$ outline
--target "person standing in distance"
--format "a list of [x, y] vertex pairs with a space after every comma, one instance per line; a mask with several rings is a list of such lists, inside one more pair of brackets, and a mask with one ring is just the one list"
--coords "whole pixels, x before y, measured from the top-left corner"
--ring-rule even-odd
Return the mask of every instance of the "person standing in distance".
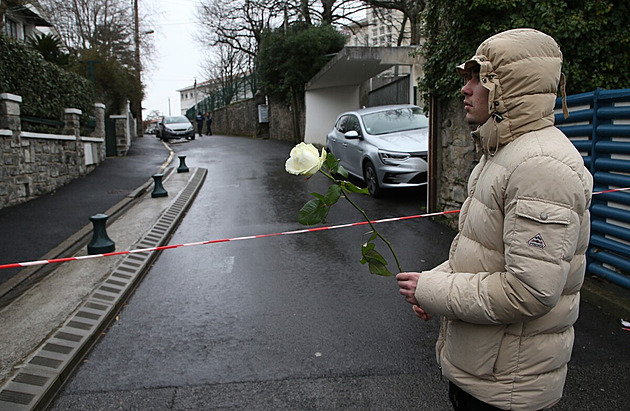
[[212, 136], [212, 132], [211, 128], [212, 120], [211, 113], [209, 112], [207, 112], [205, 116], [206, 117], [207, 133], [208, 136]]
[[197, 117], [196, 115], [197, 131], [200, 137], [202, 136], [203, 127], [204, 117], [201, 112], [198, 112]]
[[427, 320], [433, 315], [440, 315], [441, 326], [436, 348], [437, 359], [443, 375], [449, 380], [449, 397], [455, 410], [537, 410], [550, 407], [561, 399], [574, 339], [573, 325], [577, 319], [590, 230], [589, 208], [593, 182], [580, 154], [566, 136], [554, 126], [554, 108], [561, 79], [562, 53], [552, 37], [532, 29], [513, 29], [494, 35], [481, 44], [472, 58], [456, 68], [466, 82], [461, 90], [467, 120], [475, 129], [472, 134], [476, 147], [483, 154], [468, 180], [468, 196], [461, 207], [458, 233], [451, 245], [448, 260], [430, 271], [398, 273], [397, 278], [401, 293], [419, 318]]

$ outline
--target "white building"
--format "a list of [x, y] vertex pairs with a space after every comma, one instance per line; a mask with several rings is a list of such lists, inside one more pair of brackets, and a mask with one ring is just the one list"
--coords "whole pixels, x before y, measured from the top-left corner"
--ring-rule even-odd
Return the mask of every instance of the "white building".
[[185, 115], [188, 110], [204, 99], [209, 96], [209, 90], [211, 85], [211, 81], [204, 81], [206, 82], [196, 83], [190, 86], [177, 90], [180, 94], [180, 100], [181, 114]]
[[[185, 115], [190, 108], [199, 105], [199, 110], [203, 112], [212, 110], [215, 107], [220, 107], [226, 99], [232, 103], [252, 98], [253, 96], [253, 86], [251, 82], [255, 80], [250, 72], [249, 74], [239, 76], [230, 82], [226, 82], [219, 79], [208, 80], [194, 85], [177, 90], [180, 94], [180, 102], [182, 115]], [[204, 101], [207, 97], [213, 102]]]
[[[400, 35], [404, 18], [403, 14], [400, 10], [378, 9], [379, 10], [369, 9], [366, 13], [366, 18], [360, 21], [355, 25], [348, 28], [345, 31], [348, 36], [346, 46], [381, 47], [394, 47], [398, 46], [397, 42]], [[410, 43], [410, 33], [408, 22], [404, 29], [402, 39], [400, 46], [408, 46]]]
[[21, 41], [25, 41], [29, 38], [37, 34], [43, 34], [50, 31], [48, 28], [52, 27], [52, 24], [45, 20], [34, 6], [30, 4], [22, 5], [18, 5], [14, 2], [8, 1], [9, 5], [5, 13], [2, 30], [7, 36]]

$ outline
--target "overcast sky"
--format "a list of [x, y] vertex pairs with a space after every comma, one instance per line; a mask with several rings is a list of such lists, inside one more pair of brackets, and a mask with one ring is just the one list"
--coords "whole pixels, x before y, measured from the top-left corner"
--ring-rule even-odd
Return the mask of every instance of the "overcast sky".
[[141, 27], [146, 30], [154, 30], [153, 39], [155, 46], [155, 52], [152, 63], [143, 66], [143, 81], [146, 86], [143, 104], [143, 117], [154, 110], [158, 110], [163, 115], [175, 114], [180, 114], [181, 110], [178, 89], [193, 85], [196, 77], [198, 82], [203, 81], [203, 71], [201, 64], [206, 59], [203, 55], [203, 47], [195, 43], [193, 34], [196, 29], [196, 20], [195, 16], [197, 0], [139, 0], [139, 5], [142, 10], [152, 10], [152, 17], [147, 22], [152, 20], [154, 24], [141, 23]]

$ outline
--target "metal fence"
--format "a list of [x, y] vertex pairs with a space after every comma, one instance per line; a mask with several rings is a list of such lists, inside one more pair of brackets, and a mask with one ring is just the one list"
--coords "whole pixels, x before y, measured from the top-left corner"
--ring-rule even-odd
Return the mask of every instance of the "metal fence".
[[390, 104], [394, 104], [409, 103], [410, 101], [409, 95], [410, 89], [410, 76], [406, 75], [395, 80], [370, 92], [368, 95], [368, 104], [370, 107], [374, 106]]
[[198, 112], [204, 113], [214, 111], [232, 103], [248, 99], [253, 97], [258, 89], [257, 77], [254, 73], [237, 77], [230, 82], [226, 82], [212, 91], [207, 93], [209, 95], [204, 98], [195, 105], [187, 110], [185, 116], [192, 121]]
[[614, 90], [599, 89], [591, 92], [566, 97], [570, 115], [566, 120], [561, 113], [561, 99], [557, 100], [556, 124], [570, 139], [583, 156], [585, 164], [594, 176], [594, 192], [599, 194], [593, 196], [591, 208], [591, 237], [587, 257], [587, 273], [602, 277], [623, 287], [630, 289], [630, 191], [616, 190], [630, 188], [630, 89]]

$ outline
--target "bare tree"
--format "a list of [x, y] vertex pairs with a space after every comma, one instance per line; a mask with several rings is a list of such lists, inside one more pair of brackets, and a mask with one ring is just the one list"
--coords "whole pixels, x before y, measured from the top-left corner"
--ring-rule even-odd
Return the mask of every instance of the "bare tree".
[[[131, 2], [116, 0], [40, 0], [39, 2], [46, 15], [47, 19], [54, 25], [66, 47], [72, 54], [78, 54], [82, 50], [90, 50], [98, 52], [102, 57], [115, 59], [129, 67], [135, 67], [134, 18]], [[152, 46], [145, 36], [140, 36], [143, 47], [143, 55], [148, 56]], [[140, 29], [140, 34], [149, 31]]]
[[[402, 12], [406, 18], [405, 23], [408, 21], [410, 25], [410, 45], [420, 45], [422, 24], [422, 13], [424, 10], [428, 0], [361, 0], [366, 4], [375, 8], [398, 10]], [[401, 30], [401, 33], [404, 32], [404, 26]]]
[[206, 91], [208, 94], [213, 95], [220, 100], [221, 105], [227, 105], [234, 101], [236, 94], [242, 87], [243, 78], [250, 72], [251, 63], [247, 54], [232, 48], [225, 44], [220, 44], [215, 47], [215, 54], [206, 60], [206, 74], [211, 80]]
[[[368, 6], [360, 1], [350, 0], [312, 0], [307, 4], [300, 4], [298, 16], [309, 15], [308, 19], [302, 18], [305, 22], [330, 24], [341, 27], [357, 26], [361, 24], [361, 17]], [[303, 0], [292, 0], [295, 1], [305, 1]]]
[[214, 46], [218, 44], [225, 44], [252, 56], [256, 55], [264, 30], [276, 28], [293, 21], [300, 20], [308, 24], [319, 24], [323, 23], [347, 27], [352, 25], [356, 26], [361, 24], [360, 14], [369, 6], [359, 1], [351, 0], [237, 0], [203, 0], [198, 7], [198, 22], [201, 28], [197, 39], [203, 44]]
[[283, 10], [282, 4], [274, 0], [270, 2], [265, 0], [204, 0], [198, 7], [198, 22], [201, 29], [198, 35], [198, 40], [203, 44], [213, 46], [222, 44], [246, 54], [255, 56], [264, 30], [269, 28], [281, 22]]

